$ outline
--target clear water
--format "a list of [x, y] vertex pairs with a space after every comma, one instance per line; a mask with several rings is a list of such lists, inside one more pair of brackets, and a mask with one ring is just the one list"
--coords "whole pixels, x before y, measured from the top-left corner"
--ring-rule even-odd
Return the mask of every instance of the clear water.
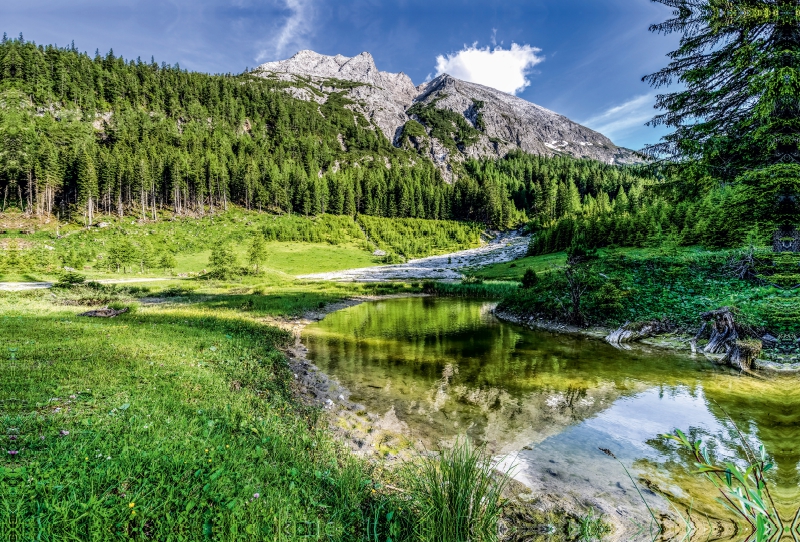
[[752, 377], [714, 365], [704, 357], [640, 347], [625, 352], [593, 339], [533, 331], [495, 319], [490, 302], [424, 298], [405, 298], [366, 303], [328, 315], [325, 319], [306, 328], [303, 336], [311, 361], [352, 391], [351, 399], [380, 414], [392, 410], [416, 438], [431, 446], [463, 434], [487, 444], [494, 453], [514, 458], [516, 478], [543, 491], [575, 491], [594, 496], [630, 493], [630, 484], [618, 464], [597, 450], [601, 447], [611, 449], [636, 476], [646, 480], [676, 503], [720, 518], [727, 513], [714, 503], [714, 487], [695, 474], [689, 457], [665, 442], [660, 435], [678, 428], [708, 442], [715, 453], [731, 458], [744, 457], [735, 423], [755, 450], [762, 444], [776, 466], [769, 479], [783, 516], [792, 517], [800, 504], [800, 377]]

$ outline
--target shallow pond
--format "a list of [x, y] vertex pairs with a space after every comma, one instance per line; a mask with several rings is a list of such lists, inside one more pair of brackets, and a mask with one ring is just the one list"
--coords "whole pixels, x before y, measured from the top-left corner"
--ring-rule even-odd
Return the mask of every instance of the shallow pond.
[[608, 500], [618, 507], [635, 507], [639, 498], [622, 468], [598, 449], [609, 448], [632, 473], [655, 492], [643, 488], [646, 499], [665, 495], [682, 510], [693, 509], [717, 518], [727, 515], [715, 502], [714, 486], [693, 473], [690, 458], [659, 436], [677, 428], [707, 442], [715, 454], [735, 459], [745, 457], [737, 427], [755, 450], [762, 444], [775, 465], [769, 476], [776, 503], [786, 517], [793, 516], [800, 503], [800, 379], [755, 377], [718, 367], [703, 357], [644, 347], [620, 350], [593, 339], [534, 331], [499, 321], [492, 314], [493, 303], [450, 299], [406, 298], [365, 303], [332, 314], [305, 329], [303, 340], [309, 350], [309, 359], [351, 391], [350, 400], [363, 404], [371, 412], [396, 415], [412, 436], [431, 448], [464, 433], [486, 444], [495, 455], [507, 457], [516, 478], [540, 492], [565, 492], [598, 501]]

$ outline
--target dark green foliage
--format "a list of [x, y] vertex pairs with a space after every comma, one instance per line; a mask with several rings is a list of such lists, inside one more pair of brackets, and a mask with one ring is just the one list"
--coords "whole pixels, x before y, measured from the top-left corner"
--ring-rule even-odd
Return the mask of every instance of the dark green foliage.
[[537, 284], [539, 279], [537, 275], [533, 269], [529, 268], [525, 270], [525, 271], [521, 280], [521, 287], [524, 289], [528, 289], [532, 288]]
[[86, 276], [73, 272], [66, 272], [60, 276], [58, 281], [54, 286], [60, 287], [64, 287], [68, 288], [77, 285], [83, 285], [86, 281]]
[[[693, 332], [697, 330], [699, 314], [725, 306], [736, 306], [742, 314], [742, 323], [755, 329], [768, 329], [776, 336], [787, 333], [797, 333], [800, 310], [794, 292], [779, 289], [767, 283], [738, 278], [739, 266], [732, 266], [730, 262], [746, 257], [745, 251], [725, 251], [707, 252], [696, 249], [682, 249], [674, 255], [661, 255], [654, 251], [610, 251], [586, 263], [584, 279], [587, 286], [582, 296], [580, 309], [587, 324], [616, 326], [628, 321], [663, 320]], [[572, 314], [571, 288], [563, 267], [546, 273], [539, 273], [540, 281], [531, 289], [521, 289], [503, 300], [499, 308], [517, 314], [569, 322]], [[793, 270], [798, 265], [795, 259]]]
[[[92, 58], [71, 48], [42, 47], [18, 39], [0, 43], [0, 62], [7, 67], [0, 74], [0, 141], [0, 190], [8, 193], [7, 204], [36, 215], [55, 213], [91, 224], [96, 214], [131, 216], [156, 222], [166, 213], [203, 217], [235, 203], [247, 208], [308, 215], [332, 214], [435, 219], [464, 219], [485, 222], [494, 227], [505, 227], [524, 220], [508, 199], [510, 193], [480, 179], [448, 185], [430, 160], [394, 147], [368, 120], [346, 108], [350, 101], [342, 92], [331, 93], [323, 105], [296, 99], [281, 90], [290, 84], [249, 74], [236, 76], [195, 73], [166, 65], [127, 61], [112, 54]], [[469, 144], [481, 133], [460, 116], [431, 107], [420, 112], [449, 144]], [[417, 122], [407, 123], [405, 136], [423, 136], [426, 130]], [[337, 89], [349, 86], [335, 81]]]
[[[688, 181], [716, 192], [718, 181], [723, 186], [734, 184], [719, 202], [725, 206], [715, 210], [719, 221], [745, 229], [755, 226], [789, 231], [800, 225], [800, 208], [797, 201], [800, 183], [800, 100], [800, 4], [795, 0], [654, 0], [674, 8], [674, 17], [662, 23], [651, 26], [651, 31], [682, 34], [680, 47], [669, 55], [672, 61], [668, 66], [644, 79], [657, 88], [679, 82], [684, 89], [659, 96], [656, 106], [665, 111], [649, 123], [674, 128], [660, 143], [649, 148], [652, 155], [676, 160]], [[716, 236], [712, 244], [722, 246], [734, 244], [741, 235], [740, 230]]]
[[650, 148], [653, 153], [684, 159], [700, 160], [713, 177], [730, 181], [747, 171], [800, 158], [800, 75], [800, 31], [800, 13], [797, 0], [732, 0], [725, 2], [710, 0], [654, 0], [674, 9], [674, 17], [662, 23], [650, 26], [652, 31], [666, 34], [681, 33], [680, 47], [669, 56], [672, 60], [669, 66], [643, 79], [657, 88], [680, 82], [685, 89], [659, 96], [656, 106], [666, 111], [650, 123], [675, 128], [661, 143]]

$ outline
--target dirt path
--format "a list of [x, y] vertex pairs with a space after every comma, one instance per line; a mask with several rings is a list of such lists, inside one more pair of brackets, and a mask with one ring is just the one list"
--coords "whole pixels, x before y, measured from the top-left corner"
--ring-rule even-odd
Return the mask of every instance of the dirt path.
[[402, 264], [373, 267], [304, 275], [297, 277], [302, 279], [365, 282], [379, 282], [393, 280], [454, 280], [461, 279], [464, 269], [515, 260], [525, 255], [530, 238], [517, 231], [500, 234], [489, 243], [481, 247], [448, 254], [412, 260]]
[[[20, 291], [51, 288], [54, 284], [53, 282], [0, 282], [0, 291]], [[139, 283], [160, 281], [173, 280], [173, 277], [163, 277], [161, 278], [144, 278], [122, 279], [104, 279], [93, 281], [102, 284], [118, 284]]]

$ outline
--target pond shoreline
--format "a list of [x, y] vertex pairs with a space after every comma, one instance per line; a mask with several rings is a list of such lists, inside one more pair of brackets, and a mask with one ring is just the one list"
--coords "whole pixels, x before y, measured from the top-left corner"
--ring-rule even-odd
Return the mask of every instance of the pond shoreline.
[[[368, 411], [364, 405], [349, 400], [350, 391], [308, 359], [308, 350], [300, 340], [304, 327], [321, 320], [331, 313], [367, 302], [416, 297], [433, 297], [425, 294], [401, 294], [397, 295], [354, 297], [304, 314], [298, 318], [269, 322], [291, 332], [295, 338], [294, 344], [285, 350], [295, 381], [295, 391], [298, 397], [307, 404], [318, 406], [325, 411], [329, 430], [356, 455], [369, 461], [380, 468], [395, 466], [426, 453], [425, 443], [413, 437], [410, 427], [396, 416], [393, 408], [383, 415]], [[547, 525], [559, 530], [567, 529], [591, 510], [602, 513], [611, 530], [606, 541], [639, 540], [641, 534], [630, 531], [635, 523], [641, 524], [648, 519], [645, 509], [620, 508], [613, 503], [583, 493], [578, 486], [566, 494], [556, 490], [548, 491], [547, 486], [537, 488], [530, 485], [523, 479], [518, 480], [512, 477], [504, 497], [512, 503], [513, 517], [503, 519], [505, 527], [512, 527], [523, 516], [543, 528]], [[683, 524], [657, 492], [650, 494], [651, 505], [657, 510], [663, 533], [675, 534], [679, 540]], [[592, 333], [553, 324], [549, 330], [560, 333], [576, 333], [595, 339], [603, 339], [598, 328]], [[725, 531], [731, 530], [729, 526], [718, 523], [716, 528]]]
[[[598, 326], [582, 327], [560, 323], [555, 321], [533, 317], [525, 317], [505, 311], [494, 309], [493, 314], [500, 320], [522, 326], [529, 329], [547, 331], [554, 333], [576, 335], [603, 341], [614, 329]], [[629, 343], [615, 344], [615, 347], [628, 350], [638, 344], [691, 354], [689, 344], [693, 336], [686, 334], [666, 333]], [[764, 372], [785, 375], [791, 375], [800, 374], [800, 362], [791, 364], [784, 364], [762, 359], [755, 359], [753, 363], [753, 368]], [[718, 364], [723, 355], [700, 353], [712, 363]], [[742, 371], [747, 374], [757, 374], [750, 370]]]

